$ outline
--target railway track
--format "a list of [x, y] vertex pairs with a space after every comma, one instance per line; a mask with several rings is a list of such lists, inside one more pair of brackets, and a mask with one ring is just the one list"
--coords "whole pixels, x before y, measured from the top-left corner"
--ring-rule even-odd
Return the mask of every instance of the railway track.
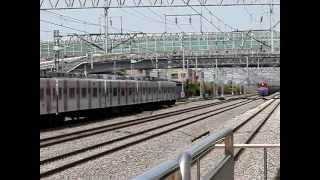
[[[135, 125], [153, 121], [178, 115], [180, 114], [189, 112], [201, 109], [207, 108], [225, 103], [241, 99], [243, 99], [243, 97], [236, 97], [238, 98], [233, 98], [219, 102], [216, 102], [199, 106], [187, 108], [188, 109], [182, 109], [180, 110], [163, 113], [151, 116], [139, 118], [132, 120], [114, 123], [97, 127], [64, 134], [40, 139], [40, 148], [42, 148], [62, 143], [74, 140], [91, 136], [123, 128]], [[246, 98], [250, 97], [252, 100], [255, 95], [250, 95], [252, 96], [247, 96]]]
[[[277, 99], [280, 99], [280, 95], [275, 95], [277, 96], [271, 97], [272, 101], [259, 110], [253, 114], [251, 115], [233, 128], [233, 131], [235, 135], [234, 138], [235, 138], [237, 132], [246, 125], [252, 120], [258, 116], [263, 112], [267, 110], [266, 109], [271, 107], [271, 111], [270, 109], [269, 111], [266, 116], [265, 116], [260, 120], [258, 122], [250, 132], [249, 136], [246, 138], [244, 142], [238, 142], [241, 144], [249, 144], [258, 133], [259, 131], [274, 112], [279, 106], [280, 105], [280, 101], [277, 101]], [[240, 156], [241, 154], [245, 149], [244, 148], [240, 148], [235, 154], [234, 157], [236, 161]], [[223, 141], [224, 140], [220, 141], [223, 142]]]
[[[40, 161], [40, 168], [49, 164], [50, 167], [54, 167], [49, 170], [40, 172], [40, 176], [41, 178], [49, 176], [60, 172], [70, 168], [106, 155], [126, 148], [130, 146], [134, 145], [170, 132], [188, 125], [190, 125], [200, 121], [224, 112], [229, 111], [236, 108], [257, 100], [257, 99], [250, 100], [246, 99], [246, 100], [209, 111], [205, 113], [200, 113], [203, 115], [196, 115], [189, 117], [185, 118], [155, 127], [122, 137], [91, 146], [64, 154], [50, 158]], [[143, 134], [157, 130], [161, 128], [166, 128], [169, 127], [168, 129], [165, 129], [150, 135], [134, 140], [125, 143], [111, 148], [106, 150], [102, 150], [98, 152], [91, 155], [80, 158], [74, 158], [76, 155], [81, 157], [84, 153], [98, 148], [104, 146], [117, 142], [121, 142], [130, 138]], [[64, 161], [64, 164], [59, 166], [60, 167], [54, 166], [50, 166], [51, 163], [59, 162], [60, 160]], [[70, 158], [73, 161], [65, 162], [65, 160]]]
[[[259, 132], [259, 131], [271, 116], [274, 112], [279, 106], [280, 105], [280, 101], [276, 100], [280, 98], [276, 98], [272, 100], [272, 102], [247, 119], [246, 119], [244, 123], [242, 123], [236, 127], [234, 128], [234, 132], [236, 132], [247, 123], [251, 120], [256, 117], [268, 108], [271, 107], [271, 110], [268, 111], [266, 116], [265, 116], [260, 120], [258, 122], [254, 127], [253, 129], [243, 143], [244, 144], [249, 144], [253, 139]], [[246, 149], [242, 148], [240, 148], [235, 154], [234, 156], [235, 160], [239, 159], [239, 156], [240, 158], [242, 152]]]

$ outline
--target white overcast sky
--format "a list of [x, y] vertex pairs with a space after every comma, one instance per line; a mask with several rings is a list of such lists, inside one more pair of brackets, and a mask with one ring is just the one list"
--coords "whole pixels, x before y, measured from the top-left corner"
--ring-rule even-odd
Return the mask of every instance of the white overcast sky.
[[[110, 27], [109, 32], [120, 32], [120, 20], [119, 16], [122, 16], [123, 22], [123, 28], [124, 32], [134, 31], [163, 33], [165, 29], [164, 20], [164, 14], [192, 14], [197, 13], [189, 7], [184, 7], [182, 8], [132, 8], [110, 9], [109, 12], [109, 16], [112, 20], [112, 27]], [[66, 10], [44, 11], [40, 11], [40, 40], [53, 40], [53, 30], [55, 29], [59, 30], [61, 34], [76, 33], [82, 34], [84, 33], [79, 31], [84, 31], [92, 33], [99, 33], [101, 28], [97, 26], [74, 22], [70, 18], [57, 15], [55, 13], [93, 23], [98, 24], [104, 12], [103, 9], [84, 9], [80, 10]], [[235, 6], [227, 7], [207, 7], [211, 12], [225, 23], [240, 30], [257, 29], [266, 29], [270, 28], [269, 10], [270, 10], [269, 6]], [[200, 32], [200, 20], [199, 16], [193, 16], [191, 26], [189, 23], [188, 17], [178, 17], [178, 26], [173, 22], [175, 21], [174, 17], [168, 17], [168, 21], [167, 32]], [[202, 12], [205, 17], [223, 31], [230, 31], [230, 28], [227, 27], [213, 16], [209, 12], [206, 8], [202, 8]], [[212, 25], [203, 19], [203, 32], [217, 32], [218, 30]], [[277, 23], [280, 19], [280, 6], [274, 6], [272, 24]], [[52, 22], [61, 25], [73, 28], [74, 30], [69, 29], [41, 21], [42, 20]], [[201, 12], [201, 7], [193, 7], [199, 12]], [[280, 31], [280, 24], [274, 29]], [[264, 19], [260, 22], [262, 15]]]

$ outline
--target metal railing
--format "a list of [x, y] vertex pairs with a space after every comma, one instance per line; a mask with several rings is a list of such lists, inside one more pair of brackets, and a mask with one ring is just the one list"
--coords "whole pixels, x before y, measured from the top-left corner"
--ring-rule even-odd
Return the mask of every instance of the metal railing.
[[[217, 165], [217, 166], [212, 169], [205, 175], [203, 177], [204, 180], [234, 180], [234, 148], [264, 148], [264, 179], [267, 179], [267, 148], [279, 148], [281, 144], [233, 144], [233, 133], [232, 129], [224, 129], [220, 131], [211, 135], [190, 147], [190, 148], [180, 154], [177, 159], [173, 160], [169, 160], [162, 163], [147, 171], [141, 175], [135, 177], [131, 180], [157, 180], [161, 179], [170, 180], [191, 180], [191, 169], [193, 164], [197, 165], [196, 166], [196, 179], [200, 180], [201, 175], [200, 168], [200, 160], [206, 155], [214, 148], [225, 148], [224, 156]], [[225, 144], [216, 144], [223, 140]]]
[[[264, 153], [264, 159], [263, 163], [264, 169], [263, 167], [264, 176], [264, 180], [267, 180], [268, 178], [267, 172], [268, 168], [267, 159], [268, 158], [267, 154], [267, 150], [273, 148], [280, 148], [280, 144], [233, 144], [233, 147], [236, 148], [262, 148]], [[225, 146], [222, 144], [216, 144], [215, 147], [220, 148]]]
[[[162, 163], [141, 175], [133, 178], [132, 180], [155, 180], [159, 179], [174, 180], [182, 179], [183, 180], [191, 180], [191, 168], [192, 164], [196, 163], [197, 169], [197, 179], [200, 179], [200, 162], [201, 158], [211, 151], [215, 144], [220, 141], [224, 139], [225, 156], [223, 160], [219, 163], [222, 164], [228, 163], [229, 166], [223, 166], [214, 169], [215, 175], [219, 175], [220, 172], [228, 171], [233, 173], [234, 166], [233, 153], [234, 153], [233, 146], [233, 134], [232, 129], [224, 129], [219, 132], [215, 133], [200, 141], [199, 143], [195, 144], [185, 151], [175, 160], [169, 160]], [[233, 174], [229, 176], [233, 178]]]

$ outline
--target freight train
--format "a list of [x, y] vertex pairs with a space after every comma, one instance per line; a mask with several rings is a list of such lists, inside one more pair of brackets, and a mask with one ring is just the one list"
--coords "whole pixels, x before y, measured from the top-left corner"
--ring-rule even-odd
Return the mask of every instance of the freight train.
[[153, 81], [131, 80], [118, 80], [96, 79], [66, 78], [40, 78], [40, 119], [44, 117], [63, 117], [67, 116], [72, 117], [77, 117], [84, 115], [95, 113], [98, 110], [106, 112], [118, 108], [132, 107], [137, 108], [143, 106], [174, 105], [176, 101], [176, 83], [168, 81]]

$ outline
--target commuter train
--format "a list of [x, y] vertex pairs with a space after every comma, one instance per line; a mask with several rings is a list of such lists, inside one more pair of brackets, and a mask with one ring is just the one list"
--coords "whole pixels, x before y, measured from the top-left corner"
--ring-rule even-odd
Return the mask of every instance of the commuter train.
[[264, 82], [261, 82], [257, 84], [258, 88], [257, 90], [259, 95], [261, 96], [265, 96], [269, 95], [269, 87], [268, 83]]
[[176, 83], [168, 81], [154, 81], [120, 80], [94, 79], [66, 78], [40, 78], [40, 117], [44, 117], [53, 116], [60, 117], [64, 116], [77, 117], [100, 110], [107, 111], [106, 108], [110, 109], [132, 107], [163, 105], [173, 105], [176, 101]]

